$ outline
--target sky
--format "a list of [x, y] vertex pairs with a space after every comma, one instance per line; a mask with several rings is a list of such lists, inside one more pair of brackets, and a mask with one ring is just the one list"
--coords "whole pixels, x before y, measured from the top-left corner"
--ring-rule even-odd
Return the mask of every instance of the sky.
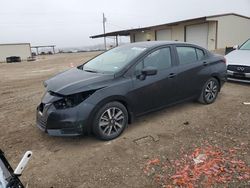
[[[33, 0], [0, 0], [0, 43], [9, 43], [28, 42], [32, 45], [44, 45], [55, 44], [58, 48], [67, 47], [76, 47], [89, 46], [102, 43], [104, 39], [91, 39], [89, 36], [103, 33], [102, 20], [102, 13], [104, 13], [107, 19], [106, 26], [106, 31], [109, 32], [113, 31], [147, 26], [167, 23], [180, 20], [211, 15], [227, 13], [236, 13], [250, 17], [250, 0], [122, 0]], [[114, 40], [108, 39], [108, 43]], [[128, 41], [123, 38], [122, 41]]]

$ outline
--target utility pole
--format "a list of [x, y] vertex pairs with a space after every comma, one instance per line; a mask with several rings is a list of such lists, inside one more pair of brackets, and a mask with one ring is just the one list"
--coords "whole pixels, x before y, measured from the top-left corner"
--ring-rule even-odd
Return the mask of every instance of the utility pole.
[[[105, 16], [103, 12], [103, 30], [104, 36], [106, 32], [105, 29], [105, 25], [106, 21], [107, 21]], [[106, 37], [105, 35], [104, 38], [104, 45], [105, 51], [107, 49], [106, 46]]]

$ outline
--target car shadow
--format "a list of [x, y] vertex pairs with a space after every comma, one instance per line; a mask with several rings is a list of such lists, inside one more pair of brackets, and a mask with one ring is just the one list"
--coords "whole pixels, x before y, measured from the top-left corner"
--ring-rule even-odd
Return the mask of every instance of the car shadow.
[[[134, 128], [138, 126], [143, 126], [145, 125], [141, 122], [148, 122], [152, 121], [152, 117], [154, 119], [163, 118], [162, 115], [164, 115], [164, 119], [168, 118], [169, 115], [178, 113], [180, 110], [184, 110], [187, 109], [191, 107], [197, 107], [201, 105], [203, 105], [199, 103], [194, 101], [189, 101], [185, 102], [173, 105], [173, 106], [166, 107], [162, 109], [147, 113], [141, 116], [135, 118], [135, 119], [132, 124], [129, 124], [128, 126], [130, 130], [130, 131]], [[183, 120], [184, 123], [187, 120]]]
[[245, 86], [250, 86], [250, 83], [241, 82], [237, 81], [229, 80], [226, 82], [229, 83]]

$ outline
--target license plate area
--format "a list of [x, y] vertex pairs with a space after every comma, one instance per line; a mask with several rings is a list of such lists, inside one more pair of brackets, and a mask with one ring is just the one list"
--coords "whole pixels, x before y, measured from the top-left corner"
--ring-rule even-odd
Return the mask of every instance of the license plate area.
[[245, 74], [243, 73], [233, 73], [233, 76], [239, 78], [245, 78]]

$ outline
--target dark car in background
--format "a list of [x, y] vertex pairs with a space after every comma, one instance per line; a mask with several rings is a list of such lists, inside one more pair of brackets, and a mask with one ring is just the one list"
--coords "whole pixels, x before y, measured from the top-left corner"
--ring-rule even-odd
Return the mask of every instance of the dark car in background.
[[9, 56], [11, 57], [7, 57], [6, 60], [7, 63], [12, 63], [21, 62], [21, 57], [17, 56]]
[[119, 136], [124, 130], [128, 123], [131, 123], [135, 117], [172, 105], [185, 101], [196, 99], [202, 103], [209, 104], [214, 102], [223, 84], [226, 80], [226, 66], [224, 57], [213, 54], [200, 46], [185, 43], [171, 42], [155, 42], [148, 42], [134, 43], [114, 48], [90, 60], [86, 63], [82, 65], [59, 74], [44, 82], [46, 90], [41, 102], [37, 108], [37, 124], [40, 129], [50, 135], [61, 136], [67, 136], [80, 135], [86, 132], [92, 132], [99, 138], [103, 140], [110, 140]]

